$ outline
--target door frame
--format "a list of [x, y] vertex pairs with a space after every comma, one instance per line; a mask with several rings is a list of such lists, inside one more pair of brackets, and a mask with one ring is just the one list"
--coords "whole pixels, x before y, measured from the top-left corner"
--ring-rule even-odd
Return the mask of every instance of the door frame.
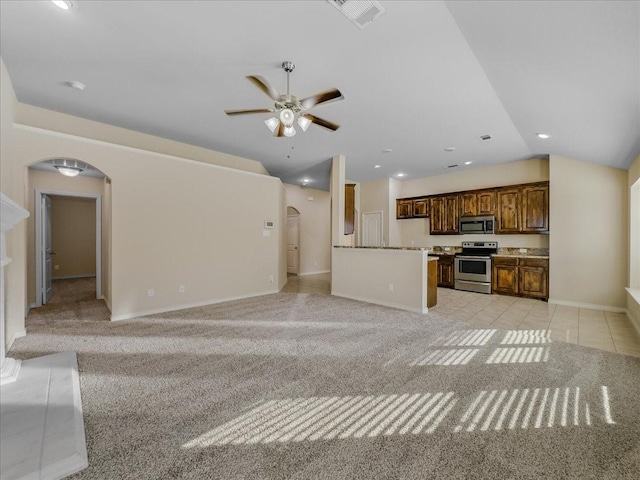
[[364, 243], [365, 227], [365, 215], [371, 215], [375, 214], [380, 216], [380, 236], [382, 245], [379, 246], [384, 246], [385, 241], [384, 238], [384, 211], [379, 210], [372, 211], [362, 212], [361, 217], [362, 217], [361, 226], [361, 237], [360, 239], [361, 243]]
[[35, 307], [39, 307], [43, 305], [42, 298], [43, 294], [44, 268], [42, 258], [44, 216], [42, 210], [42, 201], [44, 195], [49, 195], [70, 197], [87, 198], [95, 199], [96, 211], [96, 299], [102, 299], [102, 211], [101, 207], [102, 199], [102, 195], [39, 189], [35, 189], [35, 202], [34, 206], [35, 214], [35, 254], [36, 296]]
[[[289, 206], [286, 208], [290, 208], [295, 209], [297, 213], [290, 213], [292, 214], [287, 213], [287, 238], [289, 234], [289, 228], [288, 221], [289, 223], [289, 218], [293, 217], [297, 217], [297, 227], [296, 244], [297, 246], [295, 255], [296, 257], [296, 272], [289, 272], [288, 265], [288, 259], [287, 262], [287, 273], [292, 273], [296, 275], [300, 275], [300, 212], [294, 207]], [[288, 244], [288, 237], [287, 239], [287, 246]], [[288, 252], [288, 246], [287, 249]]]

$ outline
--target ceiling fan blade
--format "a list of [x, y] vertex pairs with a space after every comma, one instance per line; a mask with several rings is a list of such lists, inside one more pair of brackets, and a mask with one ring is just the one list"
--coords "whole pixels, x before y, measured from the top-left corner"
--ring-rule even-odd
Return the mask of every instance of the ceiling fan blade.
[[332, 89], [327, 91], [319, 93], [301, 100], [300, 103], [304, 109], [309, 109], [315, 106], [335, 100], [339, 100], [344, 98], [340, 91], [337, 89]]
[[336, 124], [320, 118], [316, 116], [309, 114], [303, 114], [304, 117], [309, 119], [313, 123], [320, 126], [332, 131], [335, 131], [340, 128], [340, 126]]
[[277, 137], [283, 137], [284, 135], [284, 131], [285, 127], [283, 123], [281, 121], [275, 133], [276, 138]]
[[275, 101], [279, 101], [280, 97], [279, 93], [263, 78], [259, 76], [253, 75], [245, 77], [248, 79], [264, 92], [268, 96]]
[[275, 111], [274, 109], [254, 109], [250, 110], [239, 109], [235, 110], [225, 110], [226, 115], [237, 115], [250, 114], [267, 113], [271, 113]]

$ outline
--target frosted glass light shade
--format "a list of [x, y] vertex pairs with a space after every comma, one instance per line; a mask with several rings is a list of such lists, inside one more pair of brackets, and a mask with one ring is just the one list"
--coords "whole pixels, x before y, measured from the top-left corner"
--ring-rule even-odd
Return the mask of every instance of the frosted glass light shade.
[[288, 109], [283, 109], [280, 113], [280, 120], [285, 126], [290, 127], [292, 126], [295, 119], [295, 115], [293, 111], [292, 110], [287, 108]]
[[279, 120], [275, 117], [271, 117], [264, 122], [270, 130], [271, 132], [275, 132], [276, 129], [279, 125]]
[[293, 126], [289, 126], [284, 129], [284, 136], [289, 137], [293, 137], [296, 133], [296, 131]]
[[312, 122], [308, 118], [301, 116], [298, 119], [298, 124], [304, 133], [305, 132], [306, 132]]
[[74, 167], [62, 166], [55, 166], [56, 169], [58, 169], [59, 173], [69, 177], [74, 177], [80, 174], [82, 170], [82, 169]]

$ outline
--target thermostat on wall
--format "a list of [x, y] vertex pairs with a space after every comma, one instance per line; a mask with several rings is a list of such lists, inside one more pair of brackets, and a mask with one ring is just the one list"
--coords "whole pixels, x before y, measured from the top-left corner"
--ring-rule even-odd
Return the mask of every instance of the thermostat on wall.
[[274, 228], [274, 222], [272, 221], [265, 221], [265, 225], [264, 223], [265, 228], [270, 229]]

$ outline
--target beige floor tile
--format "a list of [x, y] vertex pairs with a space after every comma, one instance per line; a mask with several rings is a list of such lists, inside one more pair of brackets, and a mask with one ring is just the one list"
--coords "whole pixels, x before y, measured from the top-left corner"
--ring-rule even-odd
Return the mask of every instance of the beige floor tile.
[[579, 314], [579, 309], [575, 307], [571, 307], [562, 305], [557, 305], [555, 310], [554, 315], [555, 316], [566, 318], [578, 318]]
[[557, 341], [561, 342], [577, 344], [578, 342], [578, 331], [573, 329], [555, 329], [549, 329], [549, 336], [552, 341]]
[[617, 352], [614, 344], [612, 340], [611, 341], [607, 341], [592, 339], [585, 339], [579, 338], [578, 344], [581, 346], [584, 346], [612, 352]]
[[638, 348], [627, 347], [621, 346], [616, 345], [616, 351], [621, 354], [637, 357], [640, 357], [640, 347]]

